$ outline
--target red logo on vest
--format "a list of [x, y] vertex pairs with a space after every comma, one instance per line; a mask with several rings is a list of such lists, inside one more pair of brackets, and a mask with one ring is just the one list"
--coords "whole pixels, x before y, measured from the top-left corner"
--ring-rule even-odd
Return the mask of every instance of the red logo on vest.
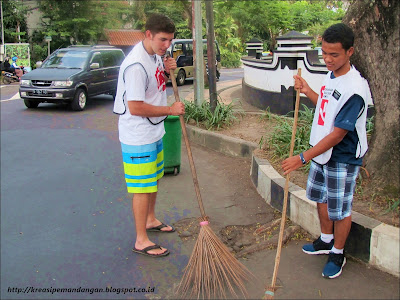
[[320, 94], [322, 100], [321, 103], [319, 110], [319, 112], [318, 125], [322, 125], [323, 126], [325, 122], [326, 111], [328, 103], [328, 99], [324, 99], [323, 97], [324, 89], [325, 91], [325, 87], [324, 85], [321, 89]]
[[165, 91], [166, 89], [166, 85], [164, 75], [164, 74], [157, 66], [157, 70], [155, 76], [157, 80], [157, 86], [159, 91], [160, 89], [160, 87], [162, 87], [162, 91]]

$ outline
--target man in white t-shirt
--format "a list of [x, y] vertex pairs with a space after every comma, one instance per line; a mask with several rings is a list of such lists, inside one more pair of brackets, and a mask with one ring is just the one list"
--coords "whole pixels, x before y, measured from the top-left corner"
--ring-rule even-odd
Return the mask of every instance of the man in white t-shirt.
[[176, 61], [172, 58], [163, 58], [174, 37], [175, 26], [171, 19], [161, 14], [153, 14], [148, 19], [145, 26], [145, 39], [134, 47], [122, 63], [119, 73], [117, 92], [114, 105], [114, 112], [120, 115], [118, 124], [127, 189], [129, 193], [133, 193], [132, 207], [136, 228], [136, 241], [132, 251], [152, 257], [165, 256], [169, 254], [168, 250], [150, 241], [147, 234], [148, 231], [166, 233], [175, 231], [174, 227], [164, 224], [155, 217], [155, 207], [158, 188], [158, 180], [164, 175], [164, 160], [162, 138], [165, 133], [163, 120], [169, 115], [184, 115], [184, 103], [176, 102], [171, 106], [167, 106], [166, 85], [170, 72], [176, 69]]

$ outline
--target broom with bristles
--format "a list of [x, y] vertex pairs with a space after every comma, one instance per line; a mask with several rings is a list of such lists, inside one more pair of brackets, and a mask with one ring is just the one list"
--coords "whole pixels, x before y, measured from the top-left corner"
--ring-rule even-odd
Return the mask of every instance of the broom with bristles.
[[[277, 250], [275, 261], [274, 271], [273, 273], [272, 282], [270, 286], [266, 287], [265, 293], [263, 299], [274, 299], [274, 293], [276, 289], [276, 282], [278, 270], [279, 268], [282, 245], [284, 230], [286, 219], [286, 214], [288, 198], [288, 194], [290, 174], [287, 174], [286, 177], [284, 192], [284, 198], [280, 228]], [[297, 124], [299, 107], [300, 99], [300, 88], [296, 92], [296, 99], [295, 106], [294, 119], [293, 123], [289, 157], [293, 156], [294, 148], [295, 137], [297, 128]], [[299, 68], [297, 74], [299, 76], [301, 76], [301, 68]]]
[[[211, 298], [226, 298], [226, 294], [225, 289], [228, 288], [231, 294], [238, 297], [236, 290], [243, 297], [247, 296], [246, 289], [244, 283], [252, 275], [249, 270], [234, 257], [222, 241], [218, 238], [209, 225], [208, 218], [205, 213], [194, 163], [183, 116], [179, 115], [180, 122], [189, 160], [194, 186], [201, 214], [200, 223], [200, 231], [191, 256], [185, 269], [183, 277], [176, 291], [176, 295], [181, 298], [194, 297], [198, 298], [202, 297]], [[172, 82], [176, 103], [180, 100], [175, 77], [172, 70], [169, 75]]]

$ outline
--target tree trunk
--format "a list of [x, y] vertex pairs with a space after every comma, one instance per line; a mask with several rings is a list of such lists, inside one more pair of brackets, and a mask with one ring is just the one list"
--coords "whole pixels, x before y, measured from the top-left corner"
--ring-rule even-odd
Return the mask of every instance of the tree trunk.
[[191, 32], [192, 30], [192, 6], [190, 1], [184, 0], [179, 0], [183, 8], [183, 17], [187, 19], [188, 21], [188, 28]]
[[355, 36], [355, 52], [351, 61], [364, 77], [368, 80], [375, 105], [374, 130], [366, 157], [364, 161], [365, 167], [370, 174], [375, 186], [379, 186], [388, 191], [399, 191], [399, 167], [400, 145], [400, 129], [399, 122], [400, 118], [399, 85], [399, 0], [377, 0], [373, 1], [355, 0], [350, 7], [342, 21], [353, 29]]

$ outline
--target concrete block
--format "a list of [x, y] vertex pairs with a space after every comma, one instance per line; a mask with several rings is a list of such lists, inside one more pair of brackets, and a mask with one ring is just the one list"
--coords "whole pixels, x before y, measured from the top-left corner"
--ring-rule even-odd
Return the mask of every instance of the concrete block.
[[260, 165], [260, 169], [261, 169], [263, 173], [271, 179], [279, 179], [283, 177], [274, 169], [272, 165], [268, 164], [264, 164], [266, 165]]
[[270, 165], [260, 165], [258, 169], [258, 180], [257, 189], [258, 193], [263, 197], [269, 205], [271, 202], [271, 179], [268, 174], [268, 169], [272, 168], [273, 169]]
[[372, 230], [380, 224], [380, 222], [376, 220], [363, 215], [357, 212], [353, 211], [352, 214], [352, 223], [350, 232], [347, 240], [345, 246], [346, 252], [351, 255], [358, 258], [367, 263], [369, 262], [370, 258], [370, 246]]
[[309, 200], [306, 196], [306, 191], [302, 189], [295, 191], [290, 193], [290, 220], [299, 225], [315, 237], [319, 236], [321, 231], [320, 226], [316, 202]]
[[257, 157], [253, 156], [252, 159], [251, 168], [250, 172], [251, 180], [257, 189], [258, 185], [258, 171], [259, 167], [257, 159]]
[[[275, 208], [282, 212], [283, 211], [284, 197], [284, 191], [285, 179], [281, 177], [282, 178], [277, 178], [271, 181], [271, 205]], [[290, 217], [290, 198], [288, 194], [287, 209], [286, 208], [287, 217]]]
[[378, 268], [398, 277], [400, 276], [399, 267], [400, 269], [399, 250], [399, 243], [400, 229], [393, 226], [388, 225], [383, 223], [372, 230], [371, 245], [370, 264], [375, 266]]
[[204, 146], [210, 149], [220, 152], [225, 153], [221, 151], [221, 144], [223, 144], [223, 140], [215, 134], [211, 132], [205, 136], [205, 144]]
[[205, 137], [207, 136], [207, 132], [206, 131], [199, 128], [193, 126], [187, 125], [186, 127], [189, 140], [195, 143], [200, 145], [205, 146]]

